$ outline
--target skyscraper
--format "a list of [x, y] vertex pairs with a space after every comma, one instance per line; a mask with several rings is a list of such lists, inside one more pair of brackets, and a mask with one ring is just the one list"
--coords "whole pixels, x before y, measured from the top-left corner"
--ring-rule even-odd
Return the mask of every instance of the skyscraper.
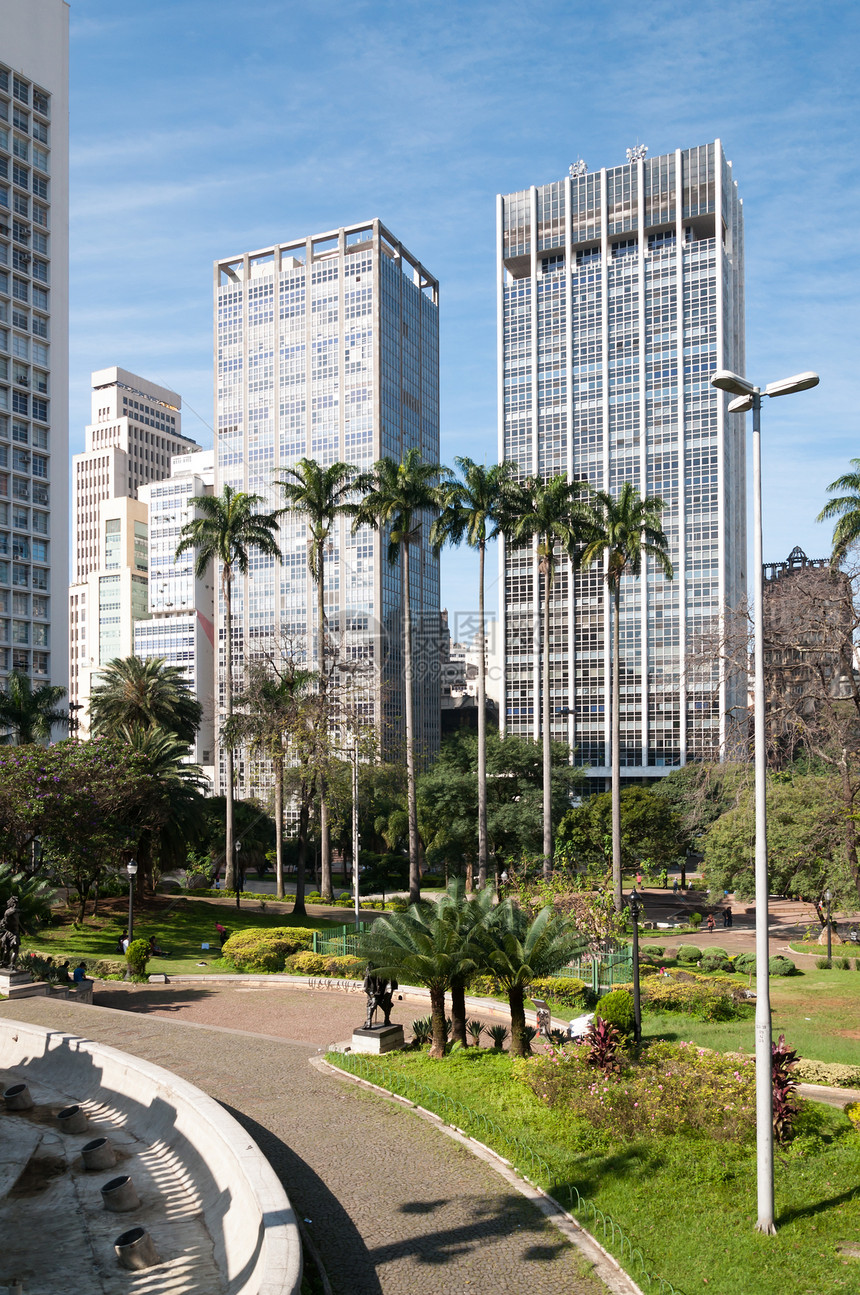
[[[438, 373], [438, 284], [433, 277], [377, 219], [215, 262], [216, 492], [226, 484], [263, 497], [269, 509], [281, 505], [277, 471], [309, 456], [326, 466], [340, 459], [366, 469], [384, 455], [399, 461], [408, 448], [417, 447], [428, 462], [439, 459]], [[386, 562], [387, 538], [366, 528], [352, 536], [348, 518], [336, 526], [326, 558], [326, 610], [330, 635], [341, 658], [368, 667], [363, 716], [379, 726], [383, 742], [391, 751], [402, 736], [404, 720], [400, 569]], [[237, 687], [242, 660], [271, 651], [292, 651], [312, 664], [315, 658], [315, 593], [307, 568], [307, 533], [301, 517], [286, 515], [279, 531], [284, 564], [254, 555], [249, 576], [235, 584], [233, 618]], [[413, 554], [412, 596], [418, 642], [424, 662], [415, 688], [417, 745], [425, 755], [437, 750], [439, 737], [438, 627], [439, 621], [439, 576], [425, 524]], [[223, 637], [223, 606], [218, 622]]]
[[[181, 434], [181, 399], [176, 393], [113, 365], [92, 374], [92, 421], [85, 430], [85, 451], [73, 457], [73, 582], [69, 588], [69, 701], [78, 711], [79, 733], [88, 732], [86, 713], [93, 673], [115, 656], [133, 652], [132, 603], [128, 602], [128, 615], [123, 619], [122, 651], [113, 651], [111, 636], [102, 634], [101, 588], [112, 603], [117, 570], [105, 571], [105, 525], [115, 526], [122, 515], [131, 527], [138, 526], [138, 539], [147, 543], [147, 507], [122, 513], [118, 505], [106, 515], [104, 506], [108, 501], [137, 500], [139, 485], [169, 476], [173, 455], [185, 455], [197, 445]], [[138, 590], [133, 619], [146, 615], [148, 564], [141, 566], [130, 559], [129, 572], [134, 567], [134, 587]], [[91, 579], [99, 569], [106, 584]], [[110, 615], [119, 616], [118, 606]]]
[[64, 0], [0, 0], [0, 688], [12, 669], [31, 676], [35, 684], [66, 684], [68, 663], [64, 599], [68, 558], [68, 419], [68, 6]]
[[[742, 203], [719, 141], [649, 159], [645, 147], [628, 150], [627, 163], [591, 173], [578, 161], [565, 179], [498, 198], [499, 455], [516, 463], [522, 475], [576, 477], [615, 495], [624, 480], [667, 503], [663, 518], [676, 578], [670, 583], [648, 561], [640, 578], [623, 580], [621, 615], [621, 776], [640, 779], [658, 776], [691, 759], [722, 759], [732, 734], [731, 713], [746, 704], [738, 680], [724, 675], [717, 661], [690, 669], [697, 639], [712, 631], [725, 608], [737, 607], [745, 591], [745, 464], [742, 415], [728, 415], [726, 397], [708, 385], [713, 369], [744, 370]], [[576, 575], [562, 562], [551, 599], [550, 680], [553, 736], [569, 742], [600, 787], [610, 774], [610, 607], [601, 569]], [[501, 718], [509, 731], [537, 737], [540, 730], [538, 575], [535, 555], [511, 547], [502, 555], [505, 676]]]

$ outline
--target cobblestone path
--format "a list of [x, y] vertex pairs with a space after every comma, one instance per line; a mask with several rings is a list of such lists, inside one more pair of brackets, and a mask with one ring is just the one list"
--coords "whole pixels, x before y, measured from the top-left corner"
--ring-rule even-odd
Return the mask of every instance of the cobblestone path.
[[[333, 994], [293, 993], [291, 1002], [277, 991], [223, 990], [131, 991], [119, 989], [97, 995], [135, 1013], [35, 998], [0, 1003], [0, 1015], [34, 1022], [109, 1044], [171, 1069], [224, 1103], [256, 1139], [283, 1182], [323, 1260], [335, 1295], [455, 1295], [522, 1295], [605, 1295], [605, 1288], [586, 1261], [536, 1209], [482, 1162], [403, 1108], [311, 1067], [308, 1059], [333, 1038], [345, 1037], [340, 1023], [344, 1000]], [[206, 1014], [207, 1024], [185, 1022], [190, 1003]], [[356, 1000], [346, 1009], [354, 1022]]]

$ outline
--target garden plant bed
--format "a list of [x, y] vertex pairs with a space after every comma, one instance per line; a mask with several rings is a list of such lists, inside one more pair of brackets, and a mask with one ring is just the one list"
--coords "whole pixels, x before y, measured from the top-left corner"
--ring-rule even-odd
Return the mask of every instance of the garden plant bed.
[[[860, 1194], [856, 1172], [860, 1142], [842, 1112], [809, 1105], [808, 1128], [789, 1147], [777, 1149], [776, 1172], [777, 1237], [767, 1238], [755, 1233], [755, 1144], [665, 1131], [658, 1136], [627, 1136], [617, 1140], [561, 1105], [549, 1106], [524, 1081], [537, 1059], [523, 1062], [485, 1048], [453, 1052], [442, 1061], [431, 1061], [425, 1053], [407, 1053], [381, 1058], [361, 1058], [371, 1081], [395, 1090], [405, 1077], [462, 1104], [445, 1118], [501, 1153], [568, 1207], [570, 1183], [613, 1219], [643, 1254], [648, 1271], [672, 1282], [679, 1292], [719, 1291], [721, 1295], [807, 1295], [833, 1295], [858, 1289], [858, 1261], [841, 1256], [836, 1247], [854, 1241], [860, 1231]], [[580, 1220], [638, 1278], [642, 1275], [590, 1216]], [[524, 1148], [539, 1156], [549, 1170], [548, 1178]], [[425, 1106], [420, 1089], [405, 1094]], [[338, 1065], [338, 1053], [327, 1058]]]

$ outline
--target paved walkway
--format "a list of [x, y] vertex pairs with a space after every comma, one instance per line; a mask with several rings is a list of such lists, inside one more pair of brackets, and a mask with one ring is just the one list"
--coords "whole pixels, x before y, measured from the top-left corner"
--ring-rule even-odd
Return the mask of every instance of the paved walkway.
[[95, 995], [107, 1008], [33, 998], [0, 1003], [0, 1015], [30, 1021], [89, 1037], [165, 1066], [193, 1082], [227, 1106], [256, 1139], [278, 1173], [321, 1256], [335, 1295], [451, 1295], [465, 1291], [472, 1295], [605, 1295], [605, 1288], [576, 1249], [521, 1196], [484, 1163], [402, 1107], [312, 1067], [308, 1060], [355, 1023], [357, 1000], [305, 990], [200, 987], [169, 990], [115, 988]]

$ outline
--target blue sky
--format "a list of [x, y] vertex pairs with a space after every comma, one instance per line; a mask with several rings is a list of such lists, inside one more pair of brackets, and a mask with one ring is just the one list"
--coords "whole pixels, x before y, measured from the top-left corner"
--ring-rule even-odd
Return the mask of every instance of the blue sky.
[[[746, 207], [747, 373], [763, 382], [811, 368], [823, 377], [818, 390], [767, 404], [764, 412], [765, 560], [781, 560], [797, 542], [815, 557], [828, 552], [829, 530], [814, 523], [829, 484], [860, 451], [857, 437], [859, 260], [851, 249], [858, 202], [856, 53], [860, 8], [852, 3], [627, 3], [435, 3], [315, 0], [313, 5], [276, 0], [71, 0], [71, 439], [74, 452], [83, 447], [91, 370], [116, 363], [181, 392], [186, 433], [210, 446], [212, 414], [212, 260], [378, 215], [441, 281], [442, 460], [461, 454], [492, 463], [496, 456], [494, 239], [495, 194], [561, 178], [578, 155], [594, 169], [624, 161], [626, 148], [639, 140], [654, 154], [722, 138]], [[454, 611], [474, 607], [474, 562], [455, 551], [443, 557], [442, 603]]]

